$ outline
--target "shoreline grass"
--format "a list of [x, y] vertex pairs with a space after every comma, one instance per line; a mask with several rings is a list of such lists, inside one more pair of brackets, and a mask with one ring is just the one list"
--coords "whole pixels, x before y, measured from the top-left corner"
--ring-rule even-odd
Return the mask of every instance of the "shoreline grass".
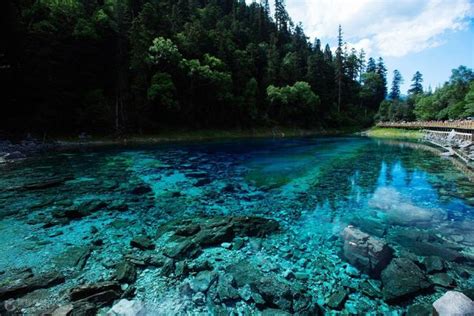
[[413, 130], [397, 128], [386, 128], [374, 127], [362, 133], [368, 137], [377, 138], [402, 139], [411, 140], [419, 140], [423, 137], [423, 133], [418, 130]]

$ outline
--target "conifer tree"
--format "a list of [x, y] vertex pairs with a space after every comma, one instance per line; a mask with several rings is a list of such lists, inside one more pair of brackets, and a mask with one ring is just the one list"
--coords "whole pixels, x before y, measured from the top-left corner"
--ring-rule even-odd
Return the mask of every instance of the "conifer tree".
[[423, 85], [422, 87], [423, 78], [422, 74], [418, 71], [417, 70], [412, 79], [412, 83], [408, 92], [409, 95], [415, 95], [422, 94], [423, 92]]
[[393, 72], [393, 76], [392, 85], [390, 93], [389, 98], [394, 101], [398, 101], [400, 98], [400, 86], [403, 82], [403, 79], [401, 74], [398, 70], [394, 70]]

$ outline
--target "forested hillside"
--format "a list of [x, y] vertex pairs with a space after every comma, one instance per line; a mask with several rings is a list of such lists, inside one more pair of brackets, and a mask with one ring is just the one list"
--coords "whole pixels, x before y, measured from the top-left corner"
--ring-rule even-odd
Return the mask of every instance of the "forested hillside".
[[386, 69], [382, 58], [366, 60], [365, 53], [346, 48], [340, 28], [338, 46], [333, 49], [316, 39], [308, 39], [301, 25], [293, 23], [282, 0], [275, 0], [275, 12], [270, 12], [269, 1], [247, 5], [241, 0], [8, 0], [2, 3], [1, 28], [5, 39], [0, 52], [0, 74], [5, 90], [1, 118], [2, 128], [63, 132], [145, 132], [171, 128], [246, 128], [266, 126], [295, 126], [305, 128], [333, 127], [370, 124], [386, 94]]
[[412, 79], [412, 83], [406, 97], [401, 96], [400, 85], [403, 80], [402, 76], [398, 70], [394, 71], [392, 86], [387, 100], [382, 101], [378, 112], [376, 116], [377, 120], [384, 121], [442, 120], [453, 119], [462, 119], [474, 116], [474, 72], [470, 69], [464, 66], [460, 66], [453, 70], [449, 81], [445, 82], [443, 86], [437, 88], [434, 92], [430, 89], [424, 91], [422, 83], [424, 78], [421, 73], [417, 71]]

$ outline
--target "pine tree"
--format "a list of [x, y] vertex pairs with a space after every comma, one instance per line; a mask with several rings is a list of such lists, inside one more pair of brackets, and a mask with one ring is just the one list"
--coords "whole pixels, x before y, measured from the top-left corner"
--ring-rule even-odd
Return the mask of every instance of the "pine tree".
[[269, 17], [270, 17], [270, 8], [269, 1], [267, 0], [261, 0], [261, 2], [260, 2], [266, 16]]
[[409, 95], [415, 95], [422, 94], [423, 92], [423, 85], [422, 87], [423, 77], [422, 75], [418, 70], [414, 75], [412, 79], [412, 83], [408, 92]]
[[287, 13], [285, 4], [285, 0], [275, 0], [275, 20], [277, 28], [280, 31], [286, 32], [288, 31], [289, 17], [288, 13]]
[[365, 52], [362, 48], [361, 50], [358, 57], [358, 63], [359, 79], [359, 83], [362, 83], [362, 74], [363, 74], [365, 70], [366, 64], [365, 56], [366, 56]]
[[389, 97], [391, 100], [398, 101], [400, 98], [400, 86], [403, 82], [403, 79], [401, 74], [398, 70], [394, 70], [393, 72], [393, 76], [392, 85]]
[[340, 112], [341, 110], [341, 102], [342, 88], [342, 84], [344, 72], [344, 67], [343, 52], [342, 48], [343, 44], [342, 29], [341, 25], [339, 25], [338, 34], [338, 46], [336, 50], [336, 56], [335, 61], [336, 65], [336, 82], [338, 91], [337, 94], [337, 111]]
[[379, 95], [382, 100], [386, 97], [387, 93], [387, 70], [386, 68], [382, 57], [379, 57], [377, 64], [376, 71], [378, 75], [379, 75], [381, 80], [381, 84], [379, 92]]
[[367, 73], [376, 72], [377, 68], [375, 61], [371, 56], [368, 60], [366, 70]]

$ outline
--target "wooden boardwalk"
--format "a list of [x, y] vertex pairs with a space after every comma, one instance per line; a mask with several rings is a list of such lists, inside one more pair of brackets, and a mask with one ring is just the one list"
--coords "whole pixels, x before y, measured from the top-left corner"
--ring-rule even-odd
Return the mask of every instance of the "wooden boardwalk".
[[404, 122], [378, 122], [377, 127], [392, 128], [418, 129], [426, 129], [448, 131], [454, 130], [462, 132], [469, 132], [474, 133], [474, 120], [459, 120], [455, 121], [426, 121]]
[[406, 122], [381, 122], [376, 125], [379, 127], [388, 128], [418, 129], [423, 131], [424, 135], [424, 140], [434, 145], [442, 148], [447, 151], [442, 155], [447, 156], [455, 156], [467, 164], [468, 167], [472, 168], [472, 162], [474, 158], [472, 154], [472, 149], [468, 149], [474, 144], [474, 121], [468, 120], [457, 121], [428, 121]]

